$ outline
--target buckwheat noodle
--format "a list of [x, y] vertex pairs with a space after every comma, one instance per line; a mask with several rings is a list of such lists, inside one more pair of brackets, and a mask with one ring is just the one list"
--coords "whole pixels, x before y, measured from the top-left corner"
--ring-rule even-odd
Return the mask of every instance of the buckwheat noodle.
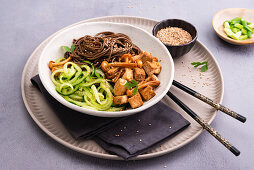
[[66, 52], [65, 54], [65, 58], [72, 57], [73, 62], [81, 64], [83, 60], [88, 60], [93, 62], [95, 64], [93, 65], [98, 65], [103, 61], [105, 60], [109, 62], [118, 61], [119, 57], [126, 53], [130, 53], [131, 55], [135, 55], [139, 54], [141, 50], [140, 49], [139, 47], [132, 43], [131, 39], [126, 35], [122, 33], [105, 32], [101, 32], [93, 36], [91, 36], [87, 35], [78, 39], [78, 40], [73, 39], [73, 44], [75, 45], [75, 49], [72, 53]]

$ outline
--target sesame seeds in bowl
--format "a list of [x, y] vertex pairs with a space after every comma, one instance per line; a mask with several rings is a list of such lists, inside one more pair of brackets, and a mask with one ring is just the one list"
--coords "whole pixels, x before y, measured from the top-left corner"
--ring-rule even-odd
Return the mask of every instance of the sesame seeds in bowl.
[[156, 36], [159, 40], [168, 45], [180, 45], [185, 44], [191, 41], [192, 39], [191, 35], [186, 31], [181, 28], [175, 27], [169, 27], [162, 29], [158, 31]]
[[183, 20], [175, 19], [168, 19], [159, 22], [155, 25], [152, 32], [154, 36], [158, 38], [167, 48], [168, 50], [174, 58], [182, 56], [189, 52], [196, 42], [197, 36], [197, 31], [195, 27], [191, 24], [190, 23]]

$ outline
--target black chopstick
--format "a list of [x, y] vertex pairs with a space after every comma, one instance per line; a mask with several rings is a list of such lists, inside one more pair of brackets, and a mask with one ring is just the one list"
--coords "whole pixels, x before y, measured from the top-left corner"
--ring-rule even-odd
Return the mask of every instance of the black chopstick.
[[167, 95], [179, 106], [188, 114], [196, 121], [205, 129], [212, 135], [220, 142], [229, 150], [236, 156], [238, 156], [240, 155], [240, 151], [231, 144], [223, 137], [214, 129], [207, 123], [203, 120], [194, 112], [187, 106], [175, 96], [169, 91], [168, 90]]
[[174, 80], [173, 81], [173, 85], [184, 91], [193, 96], [210, 105], [218, 110], [219, 110], [236, 119], [242, 122], [243, 124], [246, 120], [246, 117], [242, 116], [243, 115], [237, 114], [237, 113], [222, 105], [217, 103], [205, 96], [197, 92], [182, 84]]

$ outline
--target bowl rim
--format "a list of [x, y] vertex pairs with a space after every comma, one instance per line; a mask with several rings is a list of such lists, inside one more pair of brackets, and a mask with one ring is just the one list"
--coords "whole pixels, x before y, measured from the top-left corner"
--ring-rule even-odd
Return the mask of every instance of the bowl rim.
[[[90, 22], [88, 23], [84, 23], [76, 25], [73, 26], [56, 34], [56, 36], [50, 40], [46, 46], [44, 48], [40, 56], [38, 64], [38, 68], [39, 76], [43, 85], [50, 95], [59, 102], [67, 107], [79, 112], [90, 115], [102, 117], [121, 117], [131, 115], [142, 111], [145, 110], [159, 102], [166, 94], [167, 92], [170, 88], [172, 84], [174, 76], [174, 64], [173, 59], [171, 55], [168, 51], [167, 49], [162, 42], [148, 32], [138, 27], [129, 24], [123, 23], [102, 22]], [[83, 108], [79, 106], [73, 104], [67, 101], [60, 95], [56, 95], [50, 90], [49, 85], [43, 80], [46, 80], [45, 76], [42, 75], [43, 66], [42, 63], [43, 57], [46, 50], [52, 43], [52, 42], [60, 36], [61, 36], [66, 32], [77, 27], [80, 27], [84, 25], [95, 25], [107, 24], [120, 26], [129, 27], [139, 30], [143, 32], [159, 43], [166, 53], [169, 58], [169, 62], [172, 66], [170, 72], [171, 70], [170, 76], [171, 74], [169, 81], [164, 90], [161, 94], [157, 96], [154, 100], [147, 104], [137, 108], [121, 111], [112, 112], [104, 111], [100, 111]]]
[[[178, 45], [170, 45], [166, 44], [161, 41], [165, 46], [172, 47], [183, 47], [188, 45], [196, 41], [198, 36], [198, 33], [196, 27], [192, 24], [191, 23], [181, 19], [165, 19], [160, 21], [155, 25], [154, 26], [152, 32], [155, 37], [157, 38], [155, 34], [155, 31], [156, 27], [162, 23], [170, 20], [182, 21], [186, 23], [187, 24], [188, 24], [192, 27], [193, 27], [196, 33], [195, 37], [190, 41], [184, 44]], [[180, 28], [182, 27], [177, 27]]]
[[212, 26], [217, 35], [222, 39], [227, 42], [232, 44], [239, 45], [247, 45], [252, 44], [254, 43], [254, 39], [250, 41], [239, 40], [235, 40], [226, 36], [226, 33], [225, 35], [219, 32], [218, 29], [215, 28], [215, 17], [221, 13], [227, 10], [246, 10], [253, 11], [254, 13], [254, 10], [246, 8], [227, 8], [223, 9], [217, 12], [213, 15], [212, 24]]

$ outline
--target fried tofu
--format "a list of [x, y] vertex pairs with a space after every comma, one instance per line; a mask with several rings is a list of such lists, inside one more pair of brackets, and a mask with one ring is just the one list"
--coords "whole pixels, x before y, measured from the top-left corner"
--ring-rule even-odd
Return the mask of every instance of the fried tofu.
[[142, 51], [140, 55], [141, 55], [141, 59], [144, 64], [146, 61], [153, 62], [153, 58], [154, 58], [151, 53], [144, 51]]
[[120, 96], [124, 95], [124, 94], [126, 91], [127, 90], [125, 86], [124, 86], [127, 82], [127, 80], [120, 78], [119, 78], [117, 82], [115, 84], [113, 91], [115, 96]]
[[141, 81], [145, 80], [146, 74], [144, 70], [145, 69], [138, 68], [134, 68], [134, 76], [135, 80], [140, 81]]
[[133, 109], [137, 108], [143, 105], [143, 102], [141, 97], [139, 93], [137, 93], [137, 94], [128, 99], [128, 101]]
[[114, 96], [113, 100], [114, 104], [118, 105], [122, 105], [123, 104], [128, 103], [128, 99], [127, 95], [122, 95], [124, 96]]
[[125, 68], [125, 72], [123, 76], [122, 75], [122, 79], [124, 79], [128, 81], [131, 81], [133, 78], [133, 70], [129, 68]]
[[149, 100], [157, 94], [154, 92], [152, 87], [150, 86], [148, 86], [144, 88], [145, 89], [140, 90], [140, 93], [144, 100], [147, 101]]
[[159, 74], [161, 70], [161, 66], [159, 62], [152, 62], [146, 61], [143, 65], [143, 67], [146, 73], [150, 76], [153, 74]]

